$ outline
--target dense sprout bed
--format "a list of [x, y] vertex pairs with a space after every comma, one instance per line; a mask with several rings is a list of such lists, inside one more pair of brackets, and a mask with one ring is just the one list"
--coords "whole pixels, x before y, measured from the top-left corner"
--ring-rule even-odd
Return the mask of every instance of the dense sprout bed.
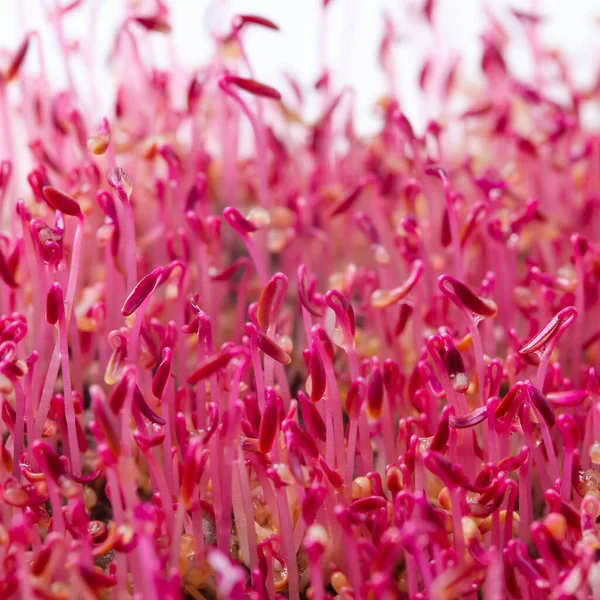
[[[0, 333], [1, 451], [0, 598], [274, 599], [509, 598], [600, 599], [597, 518], [600, 512], [600, 374], [597, 370], [600, 333], [600, 137], [579, 118], [583, 109], [598, 102], [597, 89], [576, 89], [561, 55], [538, 47], [536, 14], [515, 13], [515, 21], [529, 33], [537, 62], [535, 86], [511, 76], [503, 56], [510, 38], [493, 19], [482, 39], [481, 87], [464, 85], [459, 66], [432, 55], [421, 71], [423, 98], [434, 96], [440, 115], [417, 135], [394, 94], [393, 57], [396, 33], [388, 20], [378, 56], [391, 90], [377, 105], [379, 133], [365, 139], [354, 132], [352, 90], [335, 88], [327, 71], [310, 91], [290, 77], [285, 91], [257, 81], [244, 49], [244, 35], [251, 27], [276, 36], [277, 25], [259, 16], [236, 16], [227, 34], [214, 37], [214, 59], [192, 72], [157, 70], [146, 49], [151, 36], [170, 36], [169, 9], [161, 2], [131, 8], [116, 34], [109, 64], [119, 73], [113, 111], [97, 122], [76, 91], [87, 84], [69, 77], [67, 90], [54, 90], [43, 69], [43, 49], [35, 32], [3, 58], [0, 82], [4, 153], [0, 171], [0, 210], [5, 228], [0, 240]], [[75, 49], [63, 36], [62, 21], [81, 4], [75, 1], [53, 17], [68, 73]], [[318, 95], [323, 105], [317, 121], [304, 120], [304, 93]], [[433, 3], [427, 2], [419, 20], [432, 20]], [[19, 105], [7, 102], [7, 92], [18, 88]], [[36, 76], [30, 63], [42, 59]]]

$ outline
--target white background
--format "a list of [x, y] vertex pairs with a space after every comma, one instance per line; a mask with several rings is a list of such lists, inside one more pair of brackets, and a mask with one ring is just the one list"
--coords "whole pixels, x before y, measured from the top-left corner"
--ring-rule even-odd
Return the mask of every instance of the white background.
[[[309, 95], [309, 112], [311, 87], [318, 76], [324, 59], [318, 43], [322, 0], [172, 0], [173, 44], [184, 65], [194, 68], [209, 60], [213, 46], [209, 32], [210, 23], [215, 26], [215, 6], [224, 5], [229, 14], [252, 13], [271, 18], [281, 27], [280, 33], [256, 29], [245, 35], [249, 55], [260, 80], [284, 88], [282, 71], [294, 72]], [[359, 127], [365, 132], [373, 127], [372, 107], [375, 99], [385, 91], [385, 81], [376, 61], [377, 51], [383, 28], [383, 12], [388, 11], [403, 39], [396, 47], [397, 75], [404, 109], [409, 116], [418, 120], [421, 116], [419, 97], [416, 91], [416, 76], [423, 63], [424, 52], [431, 44], [431, 35], [425, 26], [416, 24], [414, 16], [423, 0], [332, 0], [329, 8], [326, 62], [337, 75], [337, 84], [350, 83], [357, 91], [357, 115]], [[446, 51], [461, 54], [467, 75], [475, 75], [481, 49], [479, 38], [485, 24], [484, 11], [487, 7], [508, 30], [513, 40], [508, 57], [509, 64], [525, 79], [531, 72], [530, 53], [522, 30], [508, 8], [535, 9], [547, 17], [540, 31], [544, 40], [566, 52], [574, 66], [574, 75], [580, 81], [590, 81], [598, 67], [600, 0], [536, 0], [500, 0], [438, 0], [436, 18]], [[106, 56], [114, 37], [114, 31], [123, 18], [126, 0], [85, 0], [84, 5], [68, 15], [64, 20], [67, 38], [83, 40], [85, 49], [93, 39], [96, 89], [93, 108], [101, 115], [110, 96], [111, 75], [106, 65]], [[49, 25], [48, 13], [55, 5], [55, 0], [0, 0], [0, 47], [3, 51], [14, 50], [23, 36], [24, 28], [39, 30], [44, 40], [44, 54], [54, 87], [64, 86], [64, 65], [57, 49], [55, 32]], [[169, 48], [159, 34], [153, 34], [154, 54], [168, 64]], [[90, 92], [81, 62], [73, 59], [78, 85], [84, 82], [84, 94]], [[37, 64], [28, 57], [28, 69], [35, 71]], [[96, 16], [92, 17], [94, 5], [98, 8]], [[146, 6], [152, 6], [152, 0], [146, 0]]]

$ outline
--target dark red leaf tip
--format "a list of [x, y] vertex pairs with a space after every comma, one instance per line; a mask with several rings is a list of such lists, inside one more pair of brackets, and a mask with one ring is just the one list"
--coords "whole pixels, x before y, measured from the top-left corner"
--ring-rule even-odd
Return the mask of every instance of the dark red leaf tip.
[[223, 75], [219, 80], [219, 84], [222, 89], [225, 89], [231, 85], [232, 85], [253, 95], [276, 100], [281, 100], [281, 94], [274, 88], [270, 86], [252, 79], [248, 78], [239, 77], [231, 75]]
[[540, 351], [544, 349], [551, 343], [556, 343], [562, 334], [570, 324], [574, 321], [577, 316], [577, 309], [573, 306], [568, 306], [555, 315], [546, 326], [539, 331], [532, 339], [518, 351], [522, 354], [528, 354]]
[[63, 305], [63, 294], [61, 286], [57, 283], [53, 283], [47, 295], [46, 306], [46, 321], [50, 324], [55, 325], [59, 320], [61, 313], [64, 310]]
[[497, 313], [498, 308], [493, 300], [482, 298], [473, 292], [468, 286], [448, 274], [440, 276], [438, 281], [439, 289], [446, 295], [460, 308], [464, 308], [479, 316], [489, 318], [494, 317]]
[[163, 33], [169, 33], [171, 30], [171, 26], [166, 20], [159, 16], [139, 16], [133, 18], [133, 21], [141, 26], [148, 31]]
[[251, 24], [260, 26], [272, 30], [279, 31], [280, 29], [274, 22], [269, 19], [260, 16], [254, 15], [244, 14], [240, 14], [235, 16], [232, 21], [232, 24], [235, 29], [239, 31], [245, 26]]
[[164, 272], [164, 267], [158, 267], [141, 279], [126, 299], [121, 310], [122, 316], [129, 316], [139, 308], [144, 301], [161, 282]]
[[5, 73], [5, 78], [6, 82], [9, 82], [16, 78], [21, 68], [27, 54], [30, 43], [30, 35], [27, 35], [18, 48], [13, 57]]
[[71, 196], [51, 186], [46, 186], [42, 188], [42, 192], [45, 198], [54, 209], [67, 215], [82, 218], [83, 216], [79, 203]]

